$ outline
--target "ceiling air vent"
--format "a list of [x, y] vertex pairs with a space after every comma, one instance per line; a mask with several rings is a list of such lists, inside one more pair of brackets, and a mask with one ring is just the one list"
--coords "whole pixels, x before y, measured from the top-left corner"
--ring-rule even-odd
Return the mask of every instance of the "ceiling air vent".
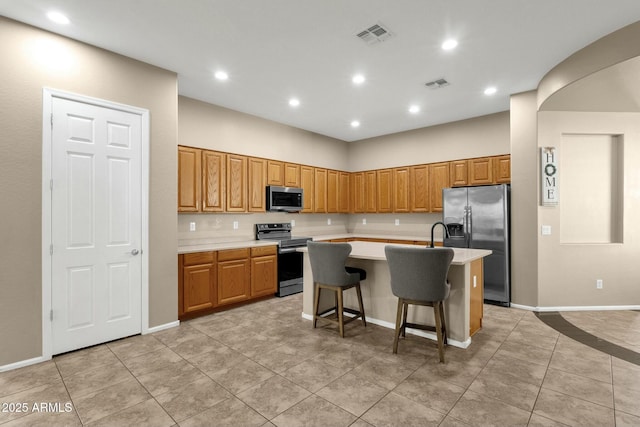
[[433, 89], [436, 89], [444, 87], [449, 85], [449, 82], [444, 79], [445, 78], [441, 78], [439, 79], [425, 83], [426, 87]]
[[380, 23], [378, 23], [358, 33], [357, 36], [368, 44], [375, 44], [386, 40], [392, 36], [391, 32], [385, 27]]

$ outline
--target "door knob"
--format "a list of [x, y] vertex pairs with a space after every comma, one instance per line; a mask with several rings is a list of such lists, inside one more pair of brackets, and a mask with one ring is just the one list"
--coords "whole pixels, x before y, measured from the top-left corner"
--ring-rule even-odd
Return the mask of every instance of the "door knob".
[[139, 253], [138, 249], [132, 249], [131, 254], [135, 256], [136, 255]]

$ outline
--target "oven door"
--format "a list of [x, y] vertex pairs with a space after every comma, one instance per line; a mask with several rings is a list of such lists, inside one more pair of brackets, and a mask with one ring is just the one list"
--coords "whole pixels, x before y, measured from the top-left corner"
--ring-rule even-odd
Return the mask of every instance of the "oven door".
[[302, 292], [303, 288], [303, 253], [295, 251], [295, 248], [287, 248], [285, 249], [281, 249], [278, 254], [278, 291], [276, 295], [280, 297]]

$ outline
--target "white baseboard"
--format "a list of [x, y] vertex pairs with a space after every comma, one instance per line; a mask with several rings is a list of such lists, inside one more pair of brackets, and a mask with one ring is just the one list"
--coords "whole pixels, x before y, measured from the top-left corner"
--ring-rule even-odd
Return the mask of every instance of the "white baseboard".
[[640, 306], [635, 305], [615, 306], [560, 306], [542, 307], [538, 306], [534, 307], [525, 305], [515, 304], [512, 303], [510, 307], [520, 309], [536, 312], [577, 311], [609, 311], [640, 310]]
[[[406, 332], [414, 335], [426, 338], [437, 341], [437, 337], [435, 333], [426, 332], [424, 331], [410, 328], [406, 328]], [[364, 317], [368, 323], [376, 324], [376, 325], [395, 330], [395, 324], [390, 322], [385, 321], [369, 317]], [[447, 344], [452, 346], [461, 348], [466, 349], [471, 343], [471, 338], [470, 338], [463, 342], [456, 340], [447, 337]], [[307, 320], [313, 320], [313, 316], [308, 314], [302, 313], [302, 317]], [[347, 316], [351, 316], [349, 313], [345, 313]]]
[[47, 358], [43, 356], [39, 356], [41, 357], [32, 358], [1, 366], [0, 367], [0, 372], [4, 372], [36, 364], [51, 360], [51, 358]]
[[142, 335], [144, 335], [168, 329], [179, 326], [181, 321], [177, 320], [176, 321], [164, 324], [149, 328], [144, 331], [142, 331]]

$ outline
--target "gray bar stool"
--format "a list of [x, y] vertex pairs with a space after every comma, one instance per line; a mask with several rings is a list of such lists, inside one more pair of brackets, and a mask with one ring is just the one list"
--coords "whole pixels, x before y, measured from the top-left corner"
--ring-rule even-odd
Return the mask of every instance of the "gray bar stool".
[[[351, 245], [347, 243], [340, 243], [318, 242], [308, 241], [307, 246], [312, 270], [314, 285], [314, 304], [313, 327], [316, 327], [317, 319], [321, 318], [338, 325], [340, 336], [344, 338], [344, 325], [358, 318], [362, 319], [363, 324], [366, 328], [366, 322], [360, 285], [360, 281], [366, 279], [366, 271], [362, 269], [353, 267], [346, 267], [345, 263], [352, 249]], [[320, 293], [323, 288], [335, 292], [335, 306], [319, 313], [319, 307]], [[360, 311], [343, 307], [343, 291], [355, 287]], [[322, 316], [335, 309], [338, 321]], [[344, 321], [344, 312], [352, 314], [355, 316]]]
[[[397, 353], [399, 335], [406, 336], [406, 327], [436, 332], [440, 362], [444, 364], [444, 346], [447, 342], [444, 312], [444, 301], [449, 297], [450, 285], [447, 280], [448, 271], [455, 252], [449, 248], [434, 248], [390, 246], [385, 246], [385, 253], [389, 267], [392, 293], [398, 297], [398, 303], [393, 353]], [[407, 323], [408, 304], [430, 306], [434, 308], [435, 327], [427, 325]]]

